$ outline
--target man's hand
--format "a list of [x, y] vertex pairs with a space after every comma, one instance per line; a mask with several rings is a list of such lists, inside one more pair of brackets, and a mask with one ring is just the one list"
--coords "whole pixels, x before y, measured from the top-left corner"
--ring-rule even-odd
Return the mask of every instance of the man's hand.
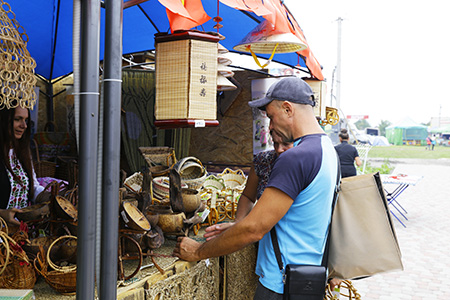
[[206, 239], [208, 241], [214, 238], [235, 224], [230, 222], [228, 223], [224, 223], [212, 225], [206, 228], [204, 236]]
[[202, 244], [195, 241], [187, 237], [178, 237], [177, 243], [175, 248], [173, 252], [173, 255], [183, 260], [188, 261], [197, 261], [201, 259], [198, 255], [197, 251], [200, 247]]

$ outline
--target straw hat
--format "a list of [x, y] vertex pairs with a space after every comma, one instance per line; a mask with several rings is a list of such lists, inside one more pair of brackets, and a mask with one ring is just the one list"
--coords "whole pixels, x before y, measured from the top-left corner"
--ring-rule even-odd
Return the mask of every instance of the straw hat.
[[217, 91], [228, 91], [235, 90], [237, 87], [224, 76], [219, 73], [217, 77]]
[[265, 54], [278, 53], [287, 53], [300, 51], [306, 49], [308, 46], [292, 33], [285, 33], [274, 29], [274, 26], [266, 20], [264, 20], [241, 40], [233, 49], [242, 52], [250, 52], [250, 48], [255, 53]]
[[225, 77], [229, 77], [234, 76], [234, 73], [231, 68], [225, 65], [219, 63], [217, 68], [218, 74], [223, 75]]
[[224, 46], [219, 43], [218, 44], [218, 54], [225, 54], [229, 52], [229, 50], [224, 47]]

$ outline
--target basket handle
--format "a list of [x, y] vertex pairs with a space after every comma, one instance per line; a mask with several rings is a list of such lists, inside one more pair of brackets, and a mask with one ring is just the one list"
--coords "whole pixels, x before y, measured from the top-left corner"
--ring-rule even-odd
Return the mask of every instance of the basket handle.
[[0, 275], [3, 273], [6, 268], [8, 264], [10, 253], [10, 251], [8, 239], [9, 236], [5, 233], [2, 231], [0, 231], [0, 238], [2, 239], [4, 246], [5, 244], [6, 252], [6, 257], [4, 263], [4, 265], [0, 271]]
[[[167, 156], [166, 160], [167, 164], [168, 167], [173, 168], [173, 167], [177, 161], [176, 162], [175, 152], [173, 151]], [[173, 160], [173, 164], [170, 164], [170, 158], [174, 159]]]
[[[3, 218], [0, 217], [0, 232], [6, 232], [4, 233], [8, 234], [8, 226], [6, 222]], [[2, 231], [3, 226], [5, 229], [5, 231]], [[0, 273], [1, 275], [1, 271]]]
[[35, 138], [33, 138], [32, 141], [35, 147], [36, 157], [37, 162], [39, 163], [40, 161], [40, 156], [38, 146], [38, 144]]
[[227, 167], [223, 171], [220, 175], [233, 174], [238, 175], [245, 176], [245, 175], [241, 169], [233, 170]]
[[47, 262], [51, 268], [57, 271], [62, 271], [60, 272], [67, 273], [73, 271], [77, 269], [77, 265], [61, 267], [56, 265], [51, 261], [50, 256], [50, 252], [52, 247], [60, 240], [66, 238], [72, 238], [76, 240], [78, 238], [75, 236], [69, 235], [65, 235], [58, 238], [54, 241], [52, 243], [49, 247], [47, 251]]

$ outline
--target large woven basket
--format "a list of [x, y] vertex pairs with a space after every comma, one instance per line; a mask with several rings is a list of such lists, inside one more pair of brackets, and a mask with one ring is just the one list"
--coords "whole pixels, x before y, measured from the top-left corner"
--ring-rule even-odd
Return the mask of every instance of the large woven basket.
[[204, 167], [199, 159], [191, 156], [192, 157], [187, 157], [183, 158], [174, 165], [174, 169], [179, 173], [181, 178], [181, 182], [186, 184], [189, 188], [194, 189], [200, 189], [205, 181], [207, 176], [207, 172], [205, 167]]
[[52, 243], [48, 249], [46, 255], [42, 245], [34, 261], [34, 266], [36, 270], [45, 280], [52, 288], [61, 293], [67, 295], [71, 295], [75, 294], [76, 290], [76, 265], [67, 266], [63, 267], [58, 266], [51, 262], [49, 254], [52, 248], [56, 243], [62, 239], [69, 238], [77, 238], [73, 236], [61, 236]]
[[0, 245], [0, 289], [31, 289], [34, 287], [36, 280], [36, 275], [33, 266], [30, 262], [26, 254], [18, 244], [4, 232], [0, 231], [0, 240], [3, 241]]

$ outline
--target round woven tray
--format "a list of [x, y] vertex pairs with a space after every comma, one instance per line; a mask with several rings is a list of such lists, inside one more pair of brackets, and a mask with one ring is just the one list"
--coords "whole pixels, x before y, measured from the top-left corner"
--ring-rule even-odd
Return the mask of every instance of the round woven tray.
[[121, 214], [122, 218], [125, 223], [129, 228], [141, 231], [147, 231], [151, 229], [150, 223], [149, 222], [145, 216], [136, 206], [129, 202], [123, 202], [122, 205], [122, 210], [120, 214]]
[[64, 219], [71, 220], [77, 220], [78, 211], [75, 207], [70, 201], [65, 198], [61, 196], [56, 196], [55, 206], [56, 214], [60, 217]]

